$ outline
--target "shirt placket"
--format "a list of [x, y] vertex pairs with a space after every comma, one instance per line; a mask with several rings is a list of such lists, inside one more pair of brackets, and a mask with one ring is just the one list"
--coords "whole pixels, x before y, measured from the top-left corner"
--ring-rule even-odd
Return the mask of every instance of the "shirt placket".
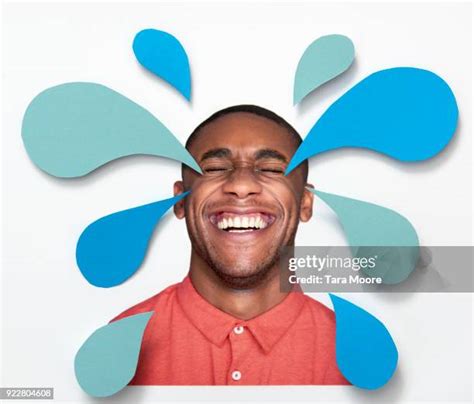
[[251, 341], [248, 339], [252, 338], [247, 327], [242, 323], [235, 325], [229, 334], [229, 337], [231, 349], [231, 357], [232, 357], [227, 377], [227, 384], [232, 385], [249, 384], [246, 369], [244, 362], [245, 356], [250, 346]]

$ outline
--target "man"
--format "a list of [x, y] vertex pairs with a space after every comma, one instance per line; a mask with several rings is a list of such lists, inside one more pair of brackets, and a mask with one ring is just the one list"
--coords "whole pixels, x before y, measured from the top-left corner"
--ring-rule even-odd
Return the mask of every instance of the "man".
[[313, 194], [307, 189], [307, 161], [285, 177], [286, 167], [301, 141], [300, 135], [285, 120], [272, 112], [256, 106], [242, 105], [220, 110], [198, 126], [188, 139], [186, 146], [203, 170], [202, 175], [183, 165], [182, 180], [174, 183], [174, 195], [190, 191], [189, 195], [173, 207], [176, 218], [185, 219], [192, 246], [189, 274], [184, 280], [121, 314], [117, 319], [147, 311], [155, 311], [145, 331], [137, 371], [131, 385], [233, 385], [348, 384], [337, 368], [335, 357], [335, 325], [334, 312], [302, 293], [281, 293], [278, 259], [280, 247], [293, 245], [299, 221], [306, 222], [312, 217]]

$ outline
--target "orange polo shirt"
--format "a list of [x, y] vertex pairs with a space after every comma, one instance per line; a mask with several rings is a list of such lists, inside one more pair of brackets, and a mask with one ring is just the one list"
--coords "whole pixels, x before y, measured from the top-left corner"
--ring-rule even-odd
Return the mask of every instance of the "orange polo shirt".
[[144, 333], [137, 371], [130, 384], [137, 385], [292, 385], [349, 384], [338, 369], [335, 358], [335, 319], [333, 311], [302, 293], [291, 293], [280, 303], [268, 311], [250, 320], [240, 320], [216, 308], [201, 297], [193, 286], [190, 278], [186, 277], [182, 282], [171, 286], [149, 299], [127, 310], [113, 320], [148, 311], [154, 311]]

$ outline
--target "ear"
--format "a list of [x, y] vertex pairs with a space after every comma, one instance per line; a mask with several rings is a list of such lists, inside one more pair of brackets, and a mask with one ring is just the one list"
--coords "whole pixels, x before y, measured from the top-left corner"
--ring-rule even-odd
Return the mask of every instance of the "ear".
[[313, 206], [314, 194], [306, 188], [307, 187], [315, 188], [312, 184], [306, 184], [303, 194], [300, 205], [300, 221], [303, 222], [307, 222], [311, 219], [313, 212]]
[[[180, 201], [175, 204], [173, 208], [175, 216], [179, 219], [183, 219], [185, 217], [184, 200], [185, 199], [181, 199]], [[174, 184], [173, 188], [174, 196], [176, 196], [183, 193], [184, 191], [184, 185], [182, 181], [176, 181]]]

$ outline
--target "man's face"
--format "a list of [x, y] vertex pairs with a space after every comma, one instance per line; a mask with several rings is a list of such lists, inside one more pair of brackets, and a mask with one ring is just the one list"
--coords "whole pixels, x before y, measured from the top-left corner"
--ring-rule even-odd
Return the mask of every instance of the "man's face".
[[174, 207], [177, 218], [185, 218], [194, 253], [198, 254], [222, 280], [235, 287], [252, 287], [265, 277], [276, 264], [280, 247], [294, 244], [294, 239], [299, 221], [308, 221], [312, 214], [312, 194], [305, 189], [302, 167], [293, 170], [288, 177], [284, 175], [286, 167], [297, 147], [296, 142], [286, 129], [271, 120], [249, 113], [230, 113], [219, 118], [202, 128], [189, 150], [202, 169], [202, 176], [187, 168], [183, 172], [183, 180], [175, 183], [175, 194], [190, 190], [190, 195]]

